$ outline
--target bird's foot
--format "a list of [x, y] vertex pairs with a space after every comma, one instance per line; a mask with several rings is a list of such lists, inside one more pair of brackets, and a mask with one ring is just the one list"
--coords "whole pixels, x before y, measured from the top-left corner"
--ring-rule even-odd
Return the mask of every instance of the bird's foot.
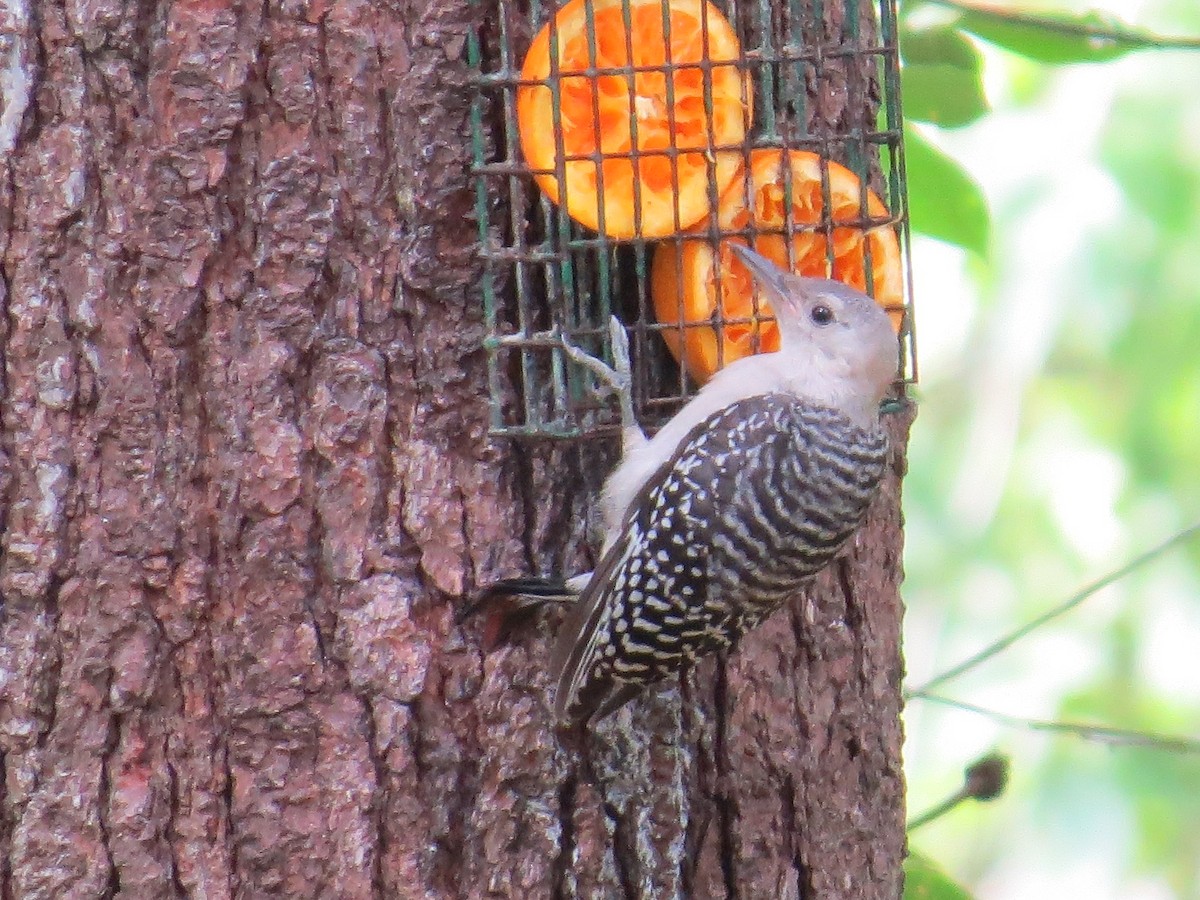
[[619, 406], [625, 453], [645, 442], [646, 438], [636, 419], [633, 401], [633, 385], [628, 337], [619, 319], [614, 316], [609, 321], [609, 335], [614, 364], [610, 366], [573, 344], [564, 337], [560, 339], [564, 353], [573, 361], [593, 373], [606, 389], [617, 396]]

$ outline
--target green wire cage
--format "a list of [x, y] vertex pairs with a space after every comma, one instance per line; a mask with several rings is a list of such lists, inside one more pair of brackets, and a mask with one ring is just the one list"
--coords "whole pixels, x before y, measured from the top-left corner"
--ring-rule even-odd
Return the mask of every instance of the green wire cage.
[[674, 414], [710, 373], [741, 353], [770, 349], [771, 320], [750, 289], [740, 290], [723, 242], [741, 240], [772, 249], [777, 260], [807, 274], [841, 276], [853, 269], [865, 290], [890, 309], [902, 339], [901, 383], [915, 378], [895, 2], [793, 0], [574, 0], [558, 8], [530, 0], [480, 0], [478, 22], [467, 43], [473, 75], [473, 169], [483, 280], [492, 434], [528, 438], [582, 438], [613, 433], [619, 425], [617, 406], [596, 389], [595, 376], [562, 352], [564, 338], [592, 355], [611, 361], [608, 322], [616, 314], [630, 337], [635, 408], [642, 426], [652, 429]]

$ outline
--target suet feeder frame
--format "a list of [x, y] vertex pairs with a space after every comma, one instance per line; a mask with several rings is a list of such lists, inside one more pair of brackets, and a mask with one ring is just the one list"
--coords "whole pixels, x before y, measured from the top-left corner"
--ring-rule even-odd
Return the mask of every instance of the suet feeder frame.
[[[467, 38], [472, 68], [472, 166], [481, 254], [492, 435], [533, 439], [593, 437], [617, 433], [618, 407], [596, 393], [593, 375], [563, 354], [559, 336], [611, 363], [607, 322], [615, 313], [625, 325], [632, 347], [635, 409], [643, 426], [653, 431], [698, 390], [695, 378], [669, 354], [659, 332], [666, 328], [723, 328], [731, 323], [720, 318], [700, 326], [658, 323], [650, 296], [651, 259], [657, 243], [685, 237], [615, 239], [581, 226], [541, 191], [520, 148], [517, 107], [522, 61], [535, 34], [559, 9], [535, 0], [477, 0], [478, 22]], [[732, 63], [750, 78], [754, 119], [739, 149], [748, 168], [751, 151], [762, 148], [812, 152], [848, 168], [884, 200], [890, 213], [884, 222], [897, 229], [904, 269], [901, 383], [915, 380], [915, 354], [909, 264], [895, 0], [845, 0], [838, 6], [818, 0], [712, 0], [736, 30], [741, 50]], [[824, 233], [830, 266], [834, 249], [827, 169], [822, 163], [824, 209], [819, 223], [793, 222], [789, 180], [785, 239], [805, 231]], [[721, 231], [713, 215], [699, 237], [713, 244], [735, 232]], [[561, 90], [552, 65], [551, 90], [554, 122], [561, 123]], [[597, 59], [592, 1], [585, 6], [591, 59]], [[826, 97], [843, 96], [842, 114], [831, 123]], [[565, 154], [561, 129], [556, 139], [560, 185]], [[861, 228], [882, 224], [867, 214], [864, 191]], [[704, 91], [705, 115], [712, 121], [712, 90]], [[630, 31], [632, 0], [623, 0], [626, 31]], [[714, 202], [718, 191], [710, 164], [708, 191]], [[636, 67], [626, 65], [612, 71], [632, 79]], [[555, 27], [550, 28], [551, 57], [557, 54]], [[670, 60], [652, 70], [671, 74]], [[673, 157], [684, 151], [672, 147], [658, 153]]]

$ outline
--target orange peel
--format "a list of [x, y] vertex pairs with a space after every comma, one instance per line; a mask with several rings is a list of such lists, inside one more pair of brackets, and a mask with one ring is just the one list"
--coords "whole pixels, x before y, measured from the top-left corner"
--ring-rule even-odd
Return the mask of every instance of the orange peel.
[[[787, 203], [790, 190], [791, 224], [816, 228], [791, 234], [791, 270], [802, 275], [837, 279], [872, 295], [888, 312], [898, 332], [903, 321], [904, 295], [900, 247], [892, 224], [864, 225], [864, 190], [866, 218], [873, 221], [890, 218], [884, 203], [851, 171], [808, 151], [753, 150], [749, 163], [749, 178], [739, 178], [721, 195], [716, 224], [720, 234], [756, 229], [750, 246], [785, 269], [789, 268]], [[731, 243], [748, 243], [742, 236], [722, 239], [715, 254], [709, 239], [697, 236], [664, 243], [655, 251], [651, 273], [651, 297], [664, 340], [692, 377], [703, 384], [721, 367], [753, 353], [779, 349], [779, 333], [768, 304], [758, 302], [750, 273], [730, 249]], [[830, 204], [829, 217], [832, 254], [824, 226], [826, 182]], [[868, 255], [871, 278], [868, 286]]]
[[[541, 189], [581, 224], [615, 238], [656, 238], [678, 233], [705, 217], [710, 208], [709, 180], [710, 168], [719, 194], [736, 179], [743, 157], [734, 147], [744, 142], [751, 120], [751, 85], [736, 63], [742, 53], [735, 31], [721, 12], [706, 0], [630, 0], [628, 30], [622, 0], [571, 0], [554, 16], [557, 67], [551, 67], [551, 22], [534, 37], [521, 68], [522, 83], [517, 92], [517, 120], [522, 151]], [[589, 10], [594, 24], [590, 35], [586, 22]], [[559, 115], [553, 109], [557, 92]]]

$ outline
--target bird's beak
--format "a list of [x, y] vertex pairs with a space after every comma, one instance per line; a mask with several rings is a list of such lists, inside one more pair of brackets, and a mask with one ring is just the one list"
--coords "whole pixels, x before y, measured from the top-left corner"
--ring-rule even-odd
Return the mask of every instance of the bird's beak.
[[787, 273], [773, 262], [743, 244], [731, 243], [731, 248], [748, 268], [754, 278], [770, 297], [788, 301], [793, 291], [787, 283]]

